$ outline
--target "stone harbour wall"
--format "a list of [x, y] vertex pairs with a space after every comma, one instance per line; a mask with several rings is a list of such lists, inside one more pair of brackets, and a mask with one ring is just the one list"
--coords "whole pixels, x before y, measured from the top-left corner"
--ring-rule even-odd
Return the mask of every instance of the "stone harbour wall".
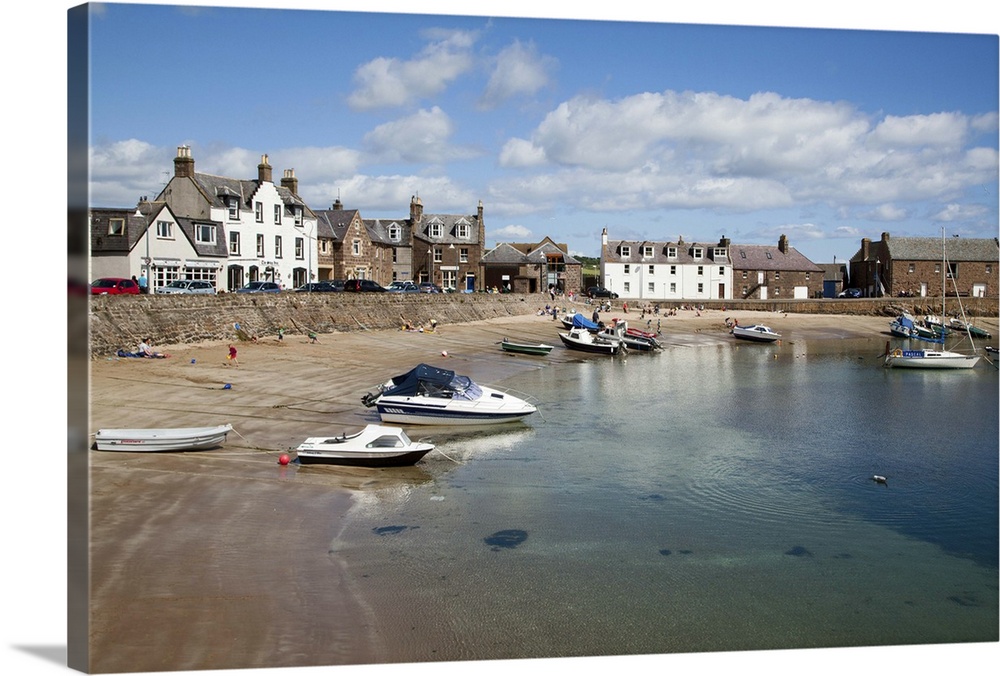
[[[305, 293], [285, 292], [278, 294], [162, 295], [142, 296], [94, 296], [88, 299], [87, 328], [77, 329], [88, 334], [90, 357], [114, 355], [119, 349], [133, 350], [143, 337], [151, 337], [158, 346], [234, 340], [236, 323], [247, 333], [261, 337], [275, 336], [280, 326], [290, 335], [399, 328], [404, 317], [415, 325], [428, 325], [432, 318], [443, 325], [535, 313], [550, 302], [548, 294], [431, 294]], [[941, 313], [940, 298], [880, 298], [870, 299], [750, 300], [658, 302], [662, 309], [696, 305], [715, 310], [887, 316], [894, 317], [905, 311], [918, 316]], [[998, 298], [962, 298], [962, 304], [969, 317], [997, 317]], [[589, 317], [590, 311], [582, 301], [571, 305], [561, 297], [557, 305], [578, 308]], [[653, 301], [628, 300], [631, 312], [643, 304], [654, 305]], [[947, 299], [949, 317], [958, 311], [957, 299]], [[622, 299], [617, 299], [613, 305], [620, 310]]]

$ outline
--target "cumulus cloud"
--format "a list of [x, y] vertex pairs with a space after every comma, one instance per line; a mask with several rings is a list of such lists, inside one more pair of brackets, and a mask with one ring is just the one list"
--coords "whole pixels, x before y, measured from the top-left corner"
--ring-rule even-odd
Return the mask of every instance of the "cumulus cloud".
[[532, 230], [522, 225], [512, 224], [490, 231], [489, 236], [490, 240], [494, 238], [504, 240], [523, 241], [531, 236]]
[[526, 44], [517, 41], [502, 50], [496, 58], [492, 73], [479, 103], [482, 108], [490, 109], [513, 97], [534, 95], [550, 83], [551, 73], [556, 68], [557, 60], [551, 57], [538, 54], [537, 48], [532, 43]]
[[453, 81], [473, 68], [474, 61], [470, 50], [475, 41], [475, 33], [466, 31], [438, 32], [429, 35], [434, 39], [415, 58], [408, 60], [385, 57], [380, 57], [361, 65], [354, 73], [356, 88], [348, 97], [348, 104], [355, 110], [368, 110], [403, 106], [419, 100], [439, 94]]
[[363, 142], [372, 155], [372, 161], [401, 161], [411, 163], [441, 163], [458, 159], [468, 159], [479, 153], [472, 148], [449, 146], [449, 140], [454, 132], [454, 124], [447, 114], [436, 106], [429, 110], [421, 110], [411, 116], [378, 126], [364, 137]]

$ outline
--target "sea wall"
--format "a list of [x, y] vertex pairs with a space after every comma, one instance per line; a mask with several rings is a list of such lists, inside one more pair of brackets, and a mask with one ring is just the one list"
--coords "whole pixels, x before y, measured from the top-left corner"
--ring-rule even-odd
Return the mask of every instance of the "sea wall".
[[[157, 345], [173, 345], [212, 340], [225, 341], [234, 339], [236, 323], [247, 333], [259, 336], [275, 335], [280, 326], [291, 334], [324, 333], [398, 328], [404, 318], [417, 325], [427, 325], [432, 318], [443, 325], [534, 313], [550, 302], [547, 294], [405, 294], [301, 293], [287, 292], [279, 294], [221, 294], [217, 296], [156, 295], [152, 296], [97, 296], [90, 298], [87, 312], [90, 357], [106, 356], [120, 349], [133, 350], [142, 337], [152, 337]], [[940, 298], [882, 298], [876, 299], [742, 300], [696, 302], [707, 309], [822, 314], [897, 316], [902, 310], [918, 316], [940, 313]], [[961, 301], [968, 316], [998, 316], [998, 299], [966, 298]], [[956, 300], [948, 298], [949, 315], [959, 308]], [[681, 307], [684, 303], [660, 302], [661, 308]], [[638, 310], [641, 301], [632, 300], [629, 305]], [[574, 305], [589, 314], [581, 302]], [[560, 298], [559, 305], [570, 305]], [[620, 309], [621, 299], [614, 303]]]

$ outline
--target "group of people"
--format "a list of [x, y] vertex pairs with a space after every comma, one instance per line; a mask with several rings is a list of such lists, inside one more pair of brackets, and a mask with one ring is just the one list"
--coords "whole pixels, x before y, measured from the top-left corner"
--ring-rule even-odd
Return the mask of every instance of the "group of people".
[[134, 274], [131, 279], [139, 288], [140, 294], [144, 294], [148, 293], [148, 281], [144, 272], [137, 278]]
[[152, 338], [146, 337], [139, 342], [136, 353], [140, 356], [146, 358], [165, 358], [170, 355], [154, 351], [152, 347]]

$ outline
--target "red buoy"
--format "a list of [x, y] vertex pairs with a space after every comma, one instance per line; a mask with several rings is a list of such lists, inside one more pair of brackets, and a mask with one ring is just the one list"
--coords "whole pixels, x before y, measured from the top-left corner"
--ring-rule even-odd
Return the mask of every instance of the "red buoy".
[[290, 457], [286, 454], [281, 454], [278, 460], [280, 465], [284, 466], [288, 464], [290, 461]]

